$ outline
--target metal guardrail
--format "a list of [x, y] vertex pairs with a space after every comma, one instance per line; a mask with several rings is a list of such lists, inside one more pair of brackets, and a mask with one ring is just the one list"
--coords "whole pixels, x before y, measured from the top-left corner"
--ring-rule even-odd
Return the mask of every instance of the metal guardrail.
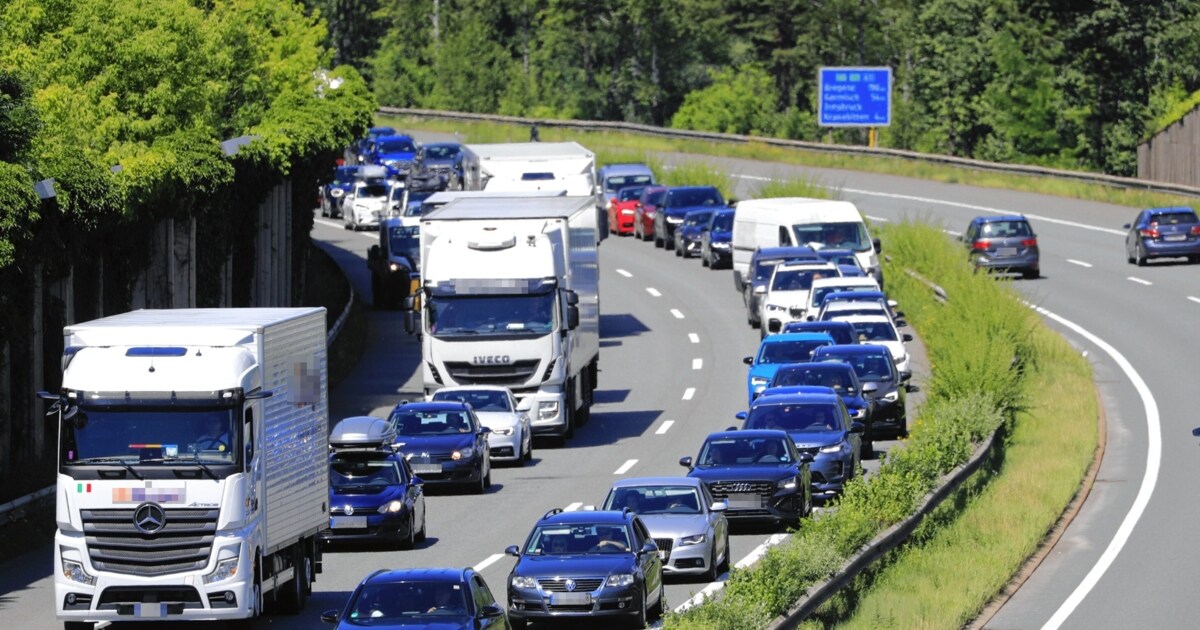
[[592, 131], [614, 131], [669, 138], [740, 144], [755, 143], [815, 152], [856, 156], [884, 157], [939, 164], [984, 171], [1059, 179], [1167, 194], [1200, 197], [1200, 187], [1081, 171], [1050, 168], [1031, 165], [1011, 164], [895, 149], [831, 144], [776, 138], [676, 129], [627, 122], [525, 118], [511, 116], [406, 108], [380, 107], [378, 113], [387, 115], [420, 117], [437, 119], [500, 123]]

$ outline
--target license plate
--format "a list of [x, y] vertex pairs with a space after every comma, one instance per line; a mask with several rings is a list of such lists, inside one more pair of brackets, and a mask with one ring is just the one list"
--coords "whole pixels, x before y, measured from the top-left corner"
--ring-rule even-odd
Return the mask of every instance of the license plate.
[[761, 507], [761, 502], [760, 497], [756, 494], [730, 494], [727, 499], [729, 508], [757, 508]]
[[440, 474], [444, 471], [441, 463], [434, 463], [432, 464], [412, 464], [411, 466], [413, 473], [418, 475], [423, 474]]
[[331, 520], [331, 529], [361, 529], [367, 527], [367, 516], [333, 516]]
[[1017, 252], [1016, 248], [996, 248], [996, 256], [1014, 256]]
[[1170, 234], [1168, 235], [1164, 235], [1163, 238], [1164, 241], [1182, 241], [1187, 238], [1187, 234]]
[[552, 593], [550, 596], [550, 602], [552, 606], [557, 605], [590, 605], [592, 602], [592, 597], [590, 593]]
[[134, 616], [140, 618], [161, 618], [166, 616], [166, 608], [164, 603], [141, 603], [135, 605]]

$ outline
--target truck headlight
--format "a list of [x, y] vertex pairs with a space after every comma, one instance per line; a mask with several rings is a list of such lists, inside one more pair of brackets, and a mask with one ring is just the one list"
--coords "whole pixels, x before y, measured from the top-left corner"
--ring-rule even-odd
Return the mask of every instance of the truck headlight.
[[63, 559], [61, 559], [63, 575], [67, 580], [90, 586], [95, 584], [96, 578], [88, 573], [80, 562]]
[[405, 506], [403, 502], [398, 500], [394, 500], [382, 506], [378, 509], [378, 513], [383, 514], [387, 514], [400, 512]]
[[702, 533], [697, 535], [681, 537], [680, 542], [680, 546], [687, 546], [701, 544], [705, 542], [706, 538], [705, 534]]
[[461, 460], [470, 459], [474, 455], [474, 451], [472, 447], [468, 447], [454, 451], [451, 455], [451, 459], [456, 461]]
[[552, 419], [559, 414], [559, 405], [558, 401], [540, 401], [538, 409], [538, 418], [541, 420], [547, 420]]
[[620, 587], [629, 586], [634, 583], [634, 576], [631, 574], [615, 574], [609, 576], [606, 581], [606, 586], [613, 587]]
[[537, 589], [538, 585], [536, 581], [533, 577], [525, 576], [512, 576], [510, 584], [511, 583], [512, 587], [522, 589]]
[[203, 577], [206, 584], [228, 579], [236, 576], [238, 571], [240, 558], [241, 544], [237, 544], [224, 547], [219, 551], [218, 556], [219, 559], [213, 571]]

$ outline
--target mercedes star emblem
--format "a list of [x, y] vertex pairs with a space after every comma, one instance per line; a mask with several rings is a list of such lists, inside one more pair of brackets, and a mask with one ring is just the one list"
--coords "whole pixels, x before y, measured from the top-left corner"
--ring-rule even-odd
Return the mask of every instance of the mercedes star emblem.
[[133, 516], [134, 527], [140, 532], [147, 535], [153, 535], [162, 531], [165, 526], [165, 511], [161, 506], [156, 503], [144, 503], [135, 509]]

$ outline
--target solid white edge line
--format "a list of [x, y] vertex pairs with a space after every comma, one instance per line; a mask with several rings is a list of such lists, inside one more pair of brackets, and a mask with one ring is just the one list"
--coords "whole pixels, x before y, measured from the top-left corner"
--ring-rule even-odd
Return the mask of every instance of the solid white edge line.
[[638, 461], [637, 459], [630, 459], [620, 466], [613, 474], [616, 475], [620, 475], [624, 474], [630, 470]]
[[1067, 262], [1083, 267], [1087, 268], [1091, 268], [1094, 266], [1091, 264], [1083, 261], [1072, 259], [1066, 259]]
[[1143, 279], [1135, 277], [1129, 276], [1131, 277], [1127, 277], [1127, 280], [1140, 284], [1147, 286], [1152, 286], [1153, 282]]
[[1200, 297], [1188, 296], [1187, 299], [1194, 302], [1199, 303], [1200, 303]]
[[680, 310], [676, 309], [671, 309], [670, 311], [673, 316], [678, 319], [684, 319], [685, 317], [683, 313]]
[[865, 215], [866, 218], [872, 221], [887, 223], [892, 221], [890, 219], [883, 217], [874, 216], [870, 215]]
[[692, 370], [698, 370], [702, 369], [703, 363], [703, 358], [694, 358], [692, 361]]
[[689, 337], [690, 342], [695, 344], [700, 342], [700, 339], [697, 333], [689, 333], [688, 337]]
[[582, 506], [582, 502], [576, 502], [568, 505], [564, 508], [564, 512], [570, 512], [578, 510]]
[[[314, 223], [320, 224], [327, 227], [340, 229], [345, 227], [343, 223], [336, 223], [315, 217]], [[359, 232], [355, 231], [354, 234], [373, 240], [378, 240], [379, 238], [377, 231]]]
[[648, 287], [644, 290], [649, 294], [654, 297], [661, 297], [661, 293], [656, 289], [652, 287]]
[[486, 559], [478, 564], [472, 567], [476, 572], [481, 572], [485, 569], [504, 557], [504, 554], [498, 553], [490, 556]]
[[669, 429], [671, 428], [675, 421], [673, 420], [665, 420], [654, 434], [659, 435], [666, 434]]
[[1110, 344], [1076, 324], [1040, 307], [1033, 307], [1037, 312], [1079, 334], [1108, 354], [1131, 381], [1142, 401], [1146, 418], [1148, 438], [1145, 470], [1137, 496], [1110, 543], [1091, 570], [1044, 626], [1042, 630], [1055, 630], [1061, 626], [1091, 591], [1115, 560], [1128, 540], [1147, 506], [1155, 488], [1161, 462], [1162, 440], [1158, 407], [1150, 389], [1129, 361]]
[[695, 388], [689, 386], [685, 391], [682, 397], [683, 400], [691, 400], [695, 393]]
[[[746, 568], [757, 562], [766, 552], [769, 548], [778, 544], [787, 539], [791, 535], [783, 533], [778, 533], [771, 536], [752, 551], [740, 561], [735, 564], [735, 568], [742, 569]], [[724, 587], [724, 580], [711, 583], [687, 601], [676, 608], [675, 613], [681, 613], [690, 608], [701, 604], [709, 597]]]
[[632, 273], [631, 273], [626, 270], [618, 268], [616, 272], [624, 277], [629, 278], [633, 277]]

